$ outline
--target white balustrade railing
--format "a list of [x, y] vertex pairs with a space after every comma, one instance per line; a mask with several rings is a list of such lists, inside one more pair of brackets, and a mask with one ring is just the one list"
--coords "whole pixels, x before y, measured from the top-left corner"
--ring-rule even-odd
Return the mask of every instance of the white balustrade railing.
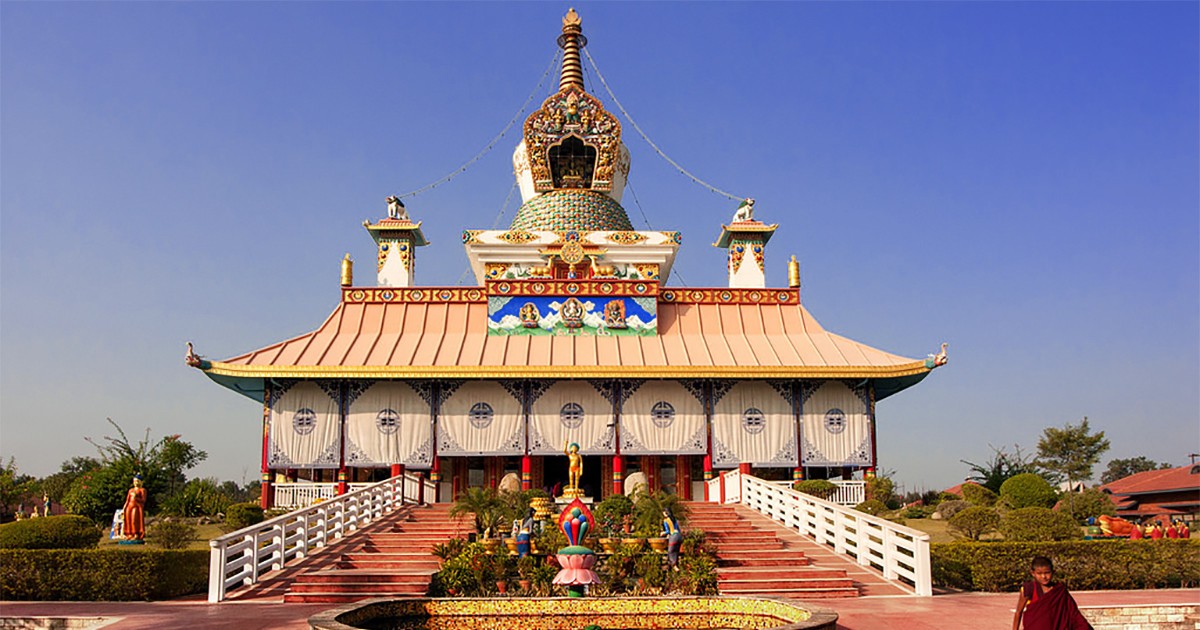
[[[853, 557], [859, 565], [875, 567], [888, 581], [905, 583], [919, 596], [932, 596], [929, 534], [897, 524], [751, 476], [732, 471], [723, 474], [725, 503], [741, 503], [764, 514], [820, 544], [830, 547], [837, 553]], [[710, 500], [716, 500], [717, 494], [710, 494]]]
[[[273, 485], [274, 496], [273, 507], [290, 509], [310, 506], [318, 502], [330, 499], [337, 496], [337, 482], [292, 482], [290, 483], [277, 483]], [[354, 491], [373, 485], [372, 483], [349, 483], [348, 487], [349, 491]]]
[[829, 480], [837, 486], [837, 488], [829, 499], [832, 502], [844, 506], [855, 506], [865, 501], [866, 497], [865, 488], [867, 482], [860, 480]]
[[[312, 549], [322, 547], [355, 531], [406, 504], [418, 503], [423, 490], [424, 501], [433, 501], [435, 488], [434, 484], [409, 473], [374, 484], [352, 484], [349, 492], [236, 531], [210, 541], [209, 602], [216, 603], [225, 599], [229, 591], [256, 583], [268, 572], [278, 570], [307, 556]], [[326, 484], [289, 484], [295, 487]]]

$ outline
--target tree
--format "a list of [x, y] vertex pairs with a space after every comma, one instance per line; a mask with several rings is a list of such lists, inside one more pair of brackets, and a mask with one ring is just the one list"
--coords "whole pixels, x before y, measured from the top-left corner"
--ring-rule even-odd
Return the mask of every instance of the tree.
[[1132, 458], [1110, 460], [1100, 480], [1102, 484], [1107, 484], [1117, 480], [1137, 473], [1155, 470], [1172, 468], [1171, 463], [1157, 463], [1143, 456]]
[[1102, 430], [1092, 435], [1086, 415], [1079, 425], [1066, 424], [1063, 428], [1047, 427], [1038, 443], [1038, 455], [1037, 464], [1053, 474], [1056, 482], [1065, 477], [1073, 488], [1075, 481], [1085, 481], [1091, 478], [1093, 468], [1098, 462], [1101, 455], [1111, 447]]
[[1014, 445], [1014, 453], [1007, 453], [1004, 447], [998, 448], [991, 446], [993, 453], [992, 458], [984, 464], [978, 464], [963, 460], [961, 462], [968, 465], [973, 474], [966, 477], [970, 481], [974, 481], [995, 493], [999, 494], [1001, 485], [1010, 478], [1019, 474], [1027, 473], [1040, 474], [1040, 469], [1030, 456], [1023, 454], [1019, 445]]
[[0, 520], [10, 512], [10, 507], [18, 503], [30, 492], [34, 479], [28, 475], [18, 474], [14, 458], [10, 457], [9, 461], [6, 465], [0, 466]]
[[38, 488], [52, 499], [61, 503], [75, 480], [81, 475], [101, 467], [101, 463], [96, 458], [76, 456], [62, 463], [60, 471], [38, 480]]

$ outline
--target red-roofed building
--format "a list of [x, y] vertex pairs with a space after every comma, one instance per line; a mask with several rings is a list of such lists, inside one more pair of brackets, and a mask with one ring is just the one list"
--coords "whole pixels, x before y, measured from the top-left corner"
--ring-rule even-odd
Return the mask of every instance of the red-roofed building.
[[1102, 491], [1111, 495], [1117, 507], [1118, 515], [1126, 518], [1141, 519], [1154, 516], [1165, 515], [1172, 519], [1184, 516], [1200, 516], [1200, 465], [1191, 465], [1176, 468], [1147, 471], [1134, 474], [1101, 486]]

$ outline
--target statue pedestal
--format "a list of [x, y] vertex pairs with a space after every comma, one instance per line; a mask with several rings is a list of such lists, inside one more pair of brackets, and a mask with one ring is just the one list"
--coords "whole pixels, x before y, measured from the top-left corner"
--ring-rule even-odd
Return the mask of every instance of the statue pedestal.
[[555, 498], [555, 505], [562, 506], [569, 504], [576, 499], [587, 505], [592, 505], [594, 501], [593, 497], [583, 496], [582, 491], [575, 495], [568, 494], [568, 491], [564, 491], [563, 496]]

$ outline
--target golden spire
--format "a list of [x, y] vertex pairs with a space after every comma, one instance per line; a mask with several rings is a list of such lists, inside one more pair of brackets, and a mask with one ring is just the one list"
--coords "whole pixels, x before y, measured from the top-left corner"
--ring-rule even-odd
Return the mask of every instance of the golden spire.
[[788, 266], [788, 277], [789, 287], [794, 288], [798, 288], [801, 286], [800, 271], [800, 265], [793, 254]]
[[350, 257], [350, 253], [346, 253], [341, 264], [341, 274], [340, 285], [344, 287], [348, 287], [353, 285], [353, 262]]
[[558, 39], [559, 46], [564, 50], [560, 80], [560, 92], [570, 87], [577, 87], [580, 91], [584, 90], [582, 67], [580, 51], [587, 43], [586, 37], [582, 35], [581, 20], [574, 8], [570, 8], [563, 20], [562, 34]]

